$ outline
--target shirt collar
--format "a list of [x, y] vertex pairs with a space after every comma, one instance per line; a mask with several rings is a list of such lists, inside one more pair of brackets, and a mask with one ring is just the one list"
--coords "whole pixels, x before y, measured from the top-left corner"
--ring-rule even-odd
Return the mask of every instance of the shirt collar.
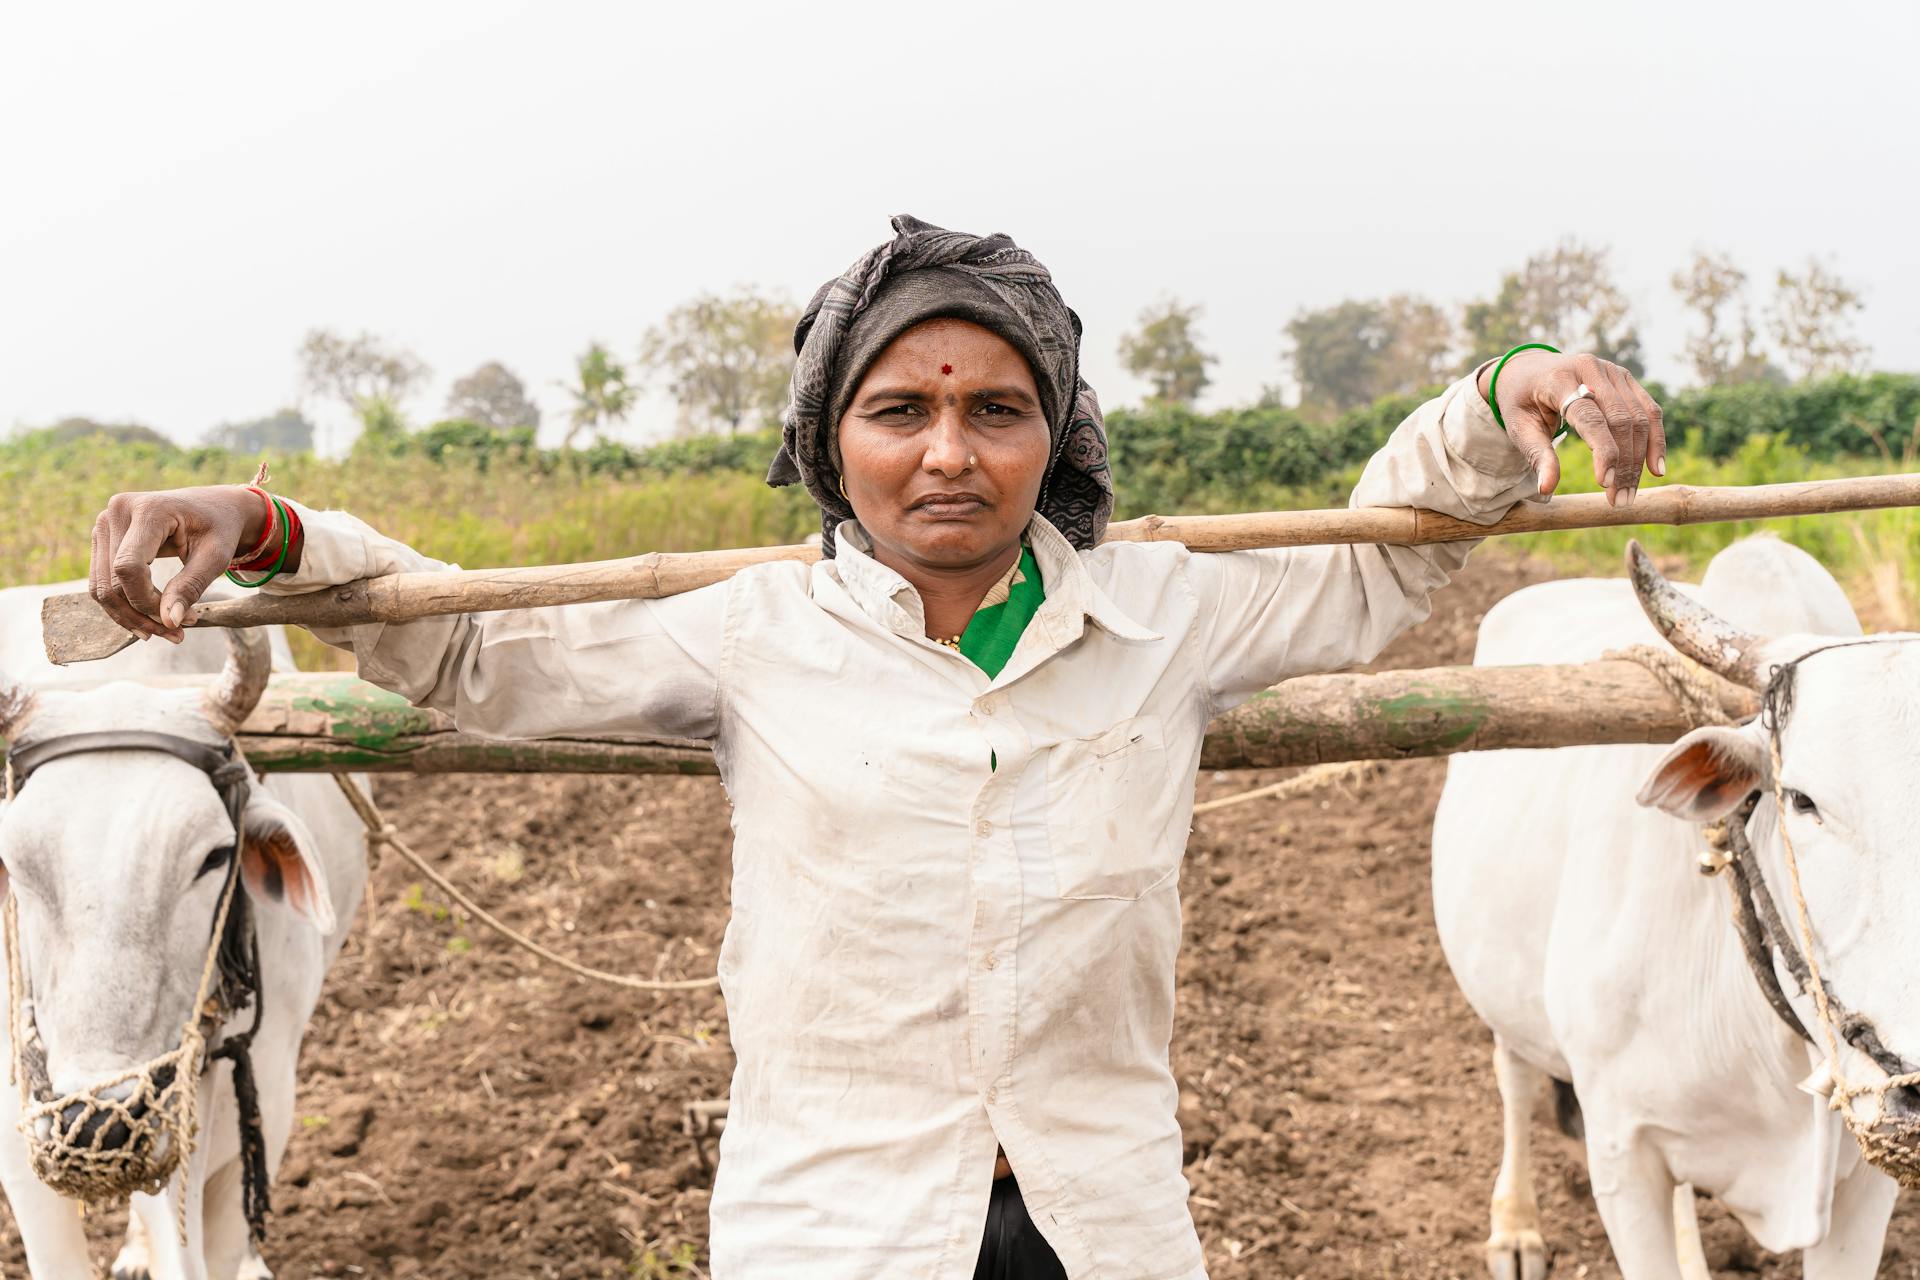
[[[1041, 574], [1046, 599], [1028, 627], [1043, 629], [1049, 651], [1059, 651], [1079, 638], [1088, 619], [1119, 639], [1153, 642], [1163, 637], [1127, 615], [1091, 577], [1079, 552], [1050, 522], [1036, 512], [1026, 532]], [[898, 635], [924, 636], [924, 609], [918, 594], [902, 576], [873, 558], [871, 539], [855, 519], [841, 523], [836, 534], [837, 553], [831, 565], [844, 590], [865, 613]]]

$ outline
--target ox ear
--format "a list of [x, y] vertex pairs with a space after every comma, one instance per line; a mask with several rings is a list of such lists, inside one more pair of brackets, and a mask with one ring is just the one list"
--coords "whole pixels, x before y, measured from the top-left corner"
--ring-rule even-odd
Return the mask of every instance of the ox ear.
[[1755, 723], [1745, 728], [1698, 728], [1681, 738], [1655, 768], [1636, 797], [1638, 804], [1657, 808], [1676, 817], [1700, 823], [1714, 822], [1736, 809], [1749, 794], [1767, 783], [1768, 755]]
[[307, 826], [290, 808], [256, 790], [249, 800], [245, 814], [245, 836], [242, 853], [242, 879], [249, 893], [258, 901], [284, 902], [308, 921], [323, 935], [331, 935], [337, 924], [326, 876], [317, 856], [317, 844]]

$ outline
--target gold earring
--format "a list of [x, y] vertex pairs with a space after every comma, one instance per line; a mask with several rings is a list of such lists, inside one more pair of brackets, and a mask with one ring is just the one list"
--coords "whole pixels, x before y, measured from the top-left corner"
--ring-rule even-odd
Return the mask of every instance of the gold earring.
[[838, 489], [841, 497], [850, 503], [850, 499], [847, 494], [845, 483], [844, 474], [837, 478]]

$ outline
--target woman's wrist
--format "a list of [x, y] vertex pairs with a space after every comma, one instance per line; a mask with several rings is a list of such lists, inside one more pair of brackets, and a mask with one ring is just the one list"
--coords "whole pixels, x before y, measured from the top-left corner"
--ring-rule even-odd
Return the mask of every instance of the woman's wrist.
[[[1530, 349], [1513, 354], [1499, 373], [1500, 384], [1510, 388], [1510, 394], [1531, 384], [1539, 369], [1557, 357], [1554, 353], [1539, 349]], [[1492, 382], [1500, 361], [1496, 359], [1487, 361], [1481, 368], [1476, 379], [1477, 388], [1482, 398], [1490, 403], [1493, 390]]]
[[230, 563], [239, 564], [255, 559], [268, 549], [268, 542], [274, 530], [275, 513], [271, 500], [263, 490], [255, 486], [240, 486], [244, 511], [243, 521], [237, 544], [230, 558]]

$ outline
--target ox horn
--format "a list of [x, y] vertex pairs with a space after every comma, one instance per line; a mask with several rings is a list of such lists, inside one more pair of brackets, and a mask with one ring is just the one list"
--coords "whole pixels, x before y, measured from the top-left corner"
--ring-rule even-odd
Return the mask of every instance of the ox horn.
[[1767, 682], [1760, 664], [1766, 638], [1738, 629], [1678, 590], [1655, 566], [1638, 539], [1632, 539], [1627, 548], [1628, 569], [1635, 593], [1647, 617], [1675, 649], [1726, 680], [1750, 688], [1763, 689]]
[[12, 737], [23, 727], [33, 711], [36, 695], [33, 688], [0, 672], [0, 740]]
[[225, 633], [228, 649], [227, 659], [216, 681], [206, 694], [205, 709], [217, 728], [224, 734], [233, 734], [261, 700], [271, 673], [271, 650], [267, 632], [258, 628], [228, 628]]

